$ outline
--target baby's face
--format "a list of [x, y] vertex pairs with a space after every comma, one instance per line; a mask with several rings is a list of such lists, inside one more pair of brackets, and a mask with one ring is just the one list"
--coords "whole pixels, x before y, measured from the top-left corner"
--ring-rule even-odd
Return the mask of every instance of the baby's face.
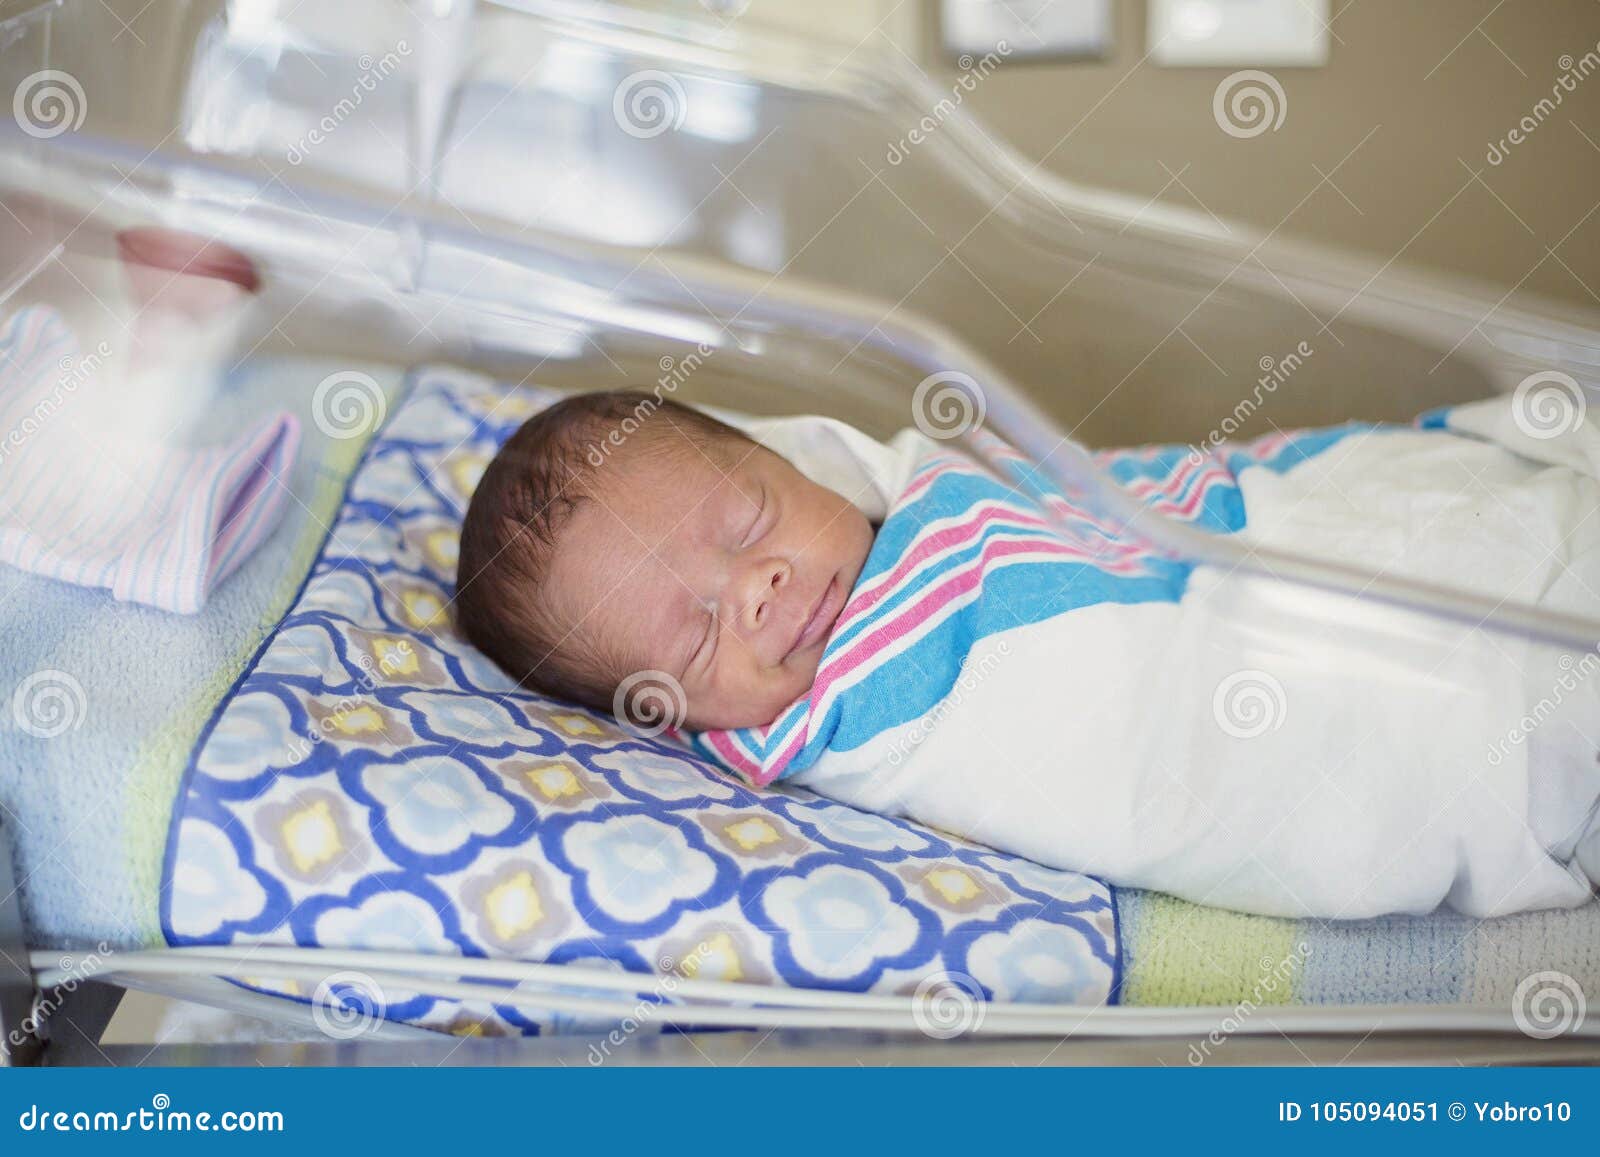
[[687, 703], [686, 726], [699, 730], [763, 726], [812, 687], [828, 637], [865, 563], [874, 533], [865, 516], [845, 498], [810, 481], [783, 458], [761, 447], [732, 444], [703, 453], [686, 445], [603, 466], [596, 484], [597, 500], [581, 504], [558, 534], [548, 594], [578, 625], [574, 631], [605, 655], [622, 657], [628, 671], [662, 670], [680, 681]]

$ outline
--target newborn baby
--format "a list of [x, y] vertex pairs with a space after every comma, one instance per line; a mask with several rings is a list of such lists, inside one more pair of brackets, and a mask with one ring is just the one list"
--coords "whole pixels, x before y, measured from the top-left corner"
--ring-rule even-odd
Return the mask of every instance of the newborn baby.
[[507, 442], [485, 472], [462, 529], [457, 617], [465, 636], [525, 686], [609, 712], [619, 683], [634, 671], [665, 671], [682, 686], [688, 713], [676, 722], [695, 729], [730, 729], [766, 725], [812, 686], [829, 633], [862, 569], [874, 534], [864, 514], [842, 496], [811, 481], [778, 455], [703, 412], [643, 394], [616, 392], [574, 396], [534, 416]]
[[[866, 811], [903, 816], [1039, 863], [1248, 912], [1330, 918], [1428, 912], [1442, 903], [1477, 917], [1585, 903], [1600, 869], [1600, 653], [1557, 649], [1427, 616], [1170, 558], [1074, 504], [998, 438], [973, 434], [1005, 478], [910, 430], [885, 445], [829, 419], [783, 419], [739, 429], [671, 401], [622, 391], [572, 397], [528, 420], [487, 468], [463, 524], [456, 609], [462, 632], [524, 686], [605, 711], [637, 672], [664, 673], [682, 687], [682, 724], [700, 751], [759, 786], [781, 778]], [[1556, 441], [1518, 433], [1502, 398], [1455, 408], [1428, 429], [1351, 426], [1272, 436], [1193, 457], [1184, 446], [1102, 452], [1102, 472], [1149, 508], [1214, 533], [1593, 617], [1600, 611], [1600, 429], [1585, 425]]]

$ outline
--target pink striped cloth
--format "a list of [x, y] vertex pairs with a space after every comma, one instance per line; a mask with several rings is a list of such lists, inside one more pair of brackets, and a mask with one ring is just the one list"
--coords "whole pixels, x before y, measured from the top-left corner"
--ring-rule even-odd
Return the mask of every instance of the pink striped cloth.
[[109, 589], [114, 597], [180, 613], [197, 613], [214, 587], [234, 571], [273, 531], [289, 493], [282, 479], [298, 451], [299, 423], [288, 412], [270, 416], [222, 445], [190, 447], [108, 435], [83, 421], [92, 399], [78, 393], [103, 368], [94, 356], [80, 357], [72, 333], [53, 309], [32, 307], [20, 311], [0, 329], [0, 563], [80, 586]]
[[[1003, 634], [1020, 642], [1035, 625], [1094, 606], [1181, 601], [1195, 565], [1099, 514], [1092, 499], [1070, 495], [1021, 453], [986, 431], [974, 429], [963, 440], [983, 453], [986, 463], [924, 441], [909, 479], [889, 505], [858, 580], [830, 634], [812, 687], [765, 727], [673, 734], [758, 787], [848, 753], [853, 767], [892, 766], [931, 736], [948, 705], [957, 704], [975, 687], [968, 662], [986, 642]], [[1104, 478], [1153, 511], [1216, 535], [1237, 533], [1247, 525], [1239, 473], [1259, 467], [1281, 473], [1365, 427], [1352, 423], [1331, 429], [1275, 433], [1246, 444], [1223, 443], [1208, 453], [1177, 445], [1101, 451], [1094, 458]], [[1050, 678], [1048, 662], [1036, 674]]]

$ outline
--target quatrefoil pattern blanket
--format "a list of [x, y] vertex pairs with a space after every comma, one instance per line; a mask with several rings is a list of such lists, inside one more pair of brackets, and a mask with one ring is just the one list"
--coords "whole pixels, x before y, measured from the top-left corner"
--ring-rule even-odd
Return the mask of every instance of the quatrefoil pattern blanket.
[[[851, 991], [906, 992], [942, 972], [986, 1000], [1099, 1004], [1115, 998], [1120, 968], [1112, 891], [1095, 878], [1042, 868], [913, 824], [859, 812], [792, 788], [756, 789], [736, 781], [685, 746], [627, 733], [608, 718], [519, 689], [453, 632], [450, 609], [459, 521], [482, 467], [521, 421], [556, 396], [443, 369], [422, 370], [351, 478], [345, 502], [299, 598], [219, 706], [191, 760], [168, 840], [162, 905], [163, 930], [172, 945], [257, 944], [392, 950], [576, 964], [641, 974], [639, 993], [661, 997], [660, 974]], [[360, 1004], [384, 1018], [460, 1033], [516, 1034], [601, 1027], [604, 1021], [343, 982], [318, 987], [242, 975], [238, 982], [306, 1002]]]

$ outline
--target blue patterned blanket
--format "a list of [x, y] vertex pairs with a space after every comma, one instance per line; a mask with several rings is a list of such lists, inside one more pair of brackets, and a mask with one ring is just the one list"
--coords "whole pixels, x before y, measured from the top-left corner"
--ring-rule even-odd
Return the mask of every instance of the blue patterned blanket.
[[[169, 833], [161, 917], [172, 945], [267, 944], [398, 950], [582, 964], [637, 972], [858, 991], [909, 992], [927, 976], [947, 972], [984, 999], [1097, 1004], [1114, 999], [1120, 975], [1111, 889], [1091, 877], [1047, 869], [902, 821], [866, 814], [792, 788], [758, 791], [732, 781], [688, 748], [629, 735], [607, 718], [520, 690], [453, 632], [449, 611], [458, 523], [479, 473], [500, 442], [550, 396], [445, 371], [423, 371], [353, 477], [341, 512], [299, 598], [218, 707], [191, 759]], [[528, 1033], [571, 1026], [570, 1018], [368, 987], [358, 998], [387, 1018], [457, 1032]], [[338, 1005], [344, 992], [238, 978], [265, 992]]]

